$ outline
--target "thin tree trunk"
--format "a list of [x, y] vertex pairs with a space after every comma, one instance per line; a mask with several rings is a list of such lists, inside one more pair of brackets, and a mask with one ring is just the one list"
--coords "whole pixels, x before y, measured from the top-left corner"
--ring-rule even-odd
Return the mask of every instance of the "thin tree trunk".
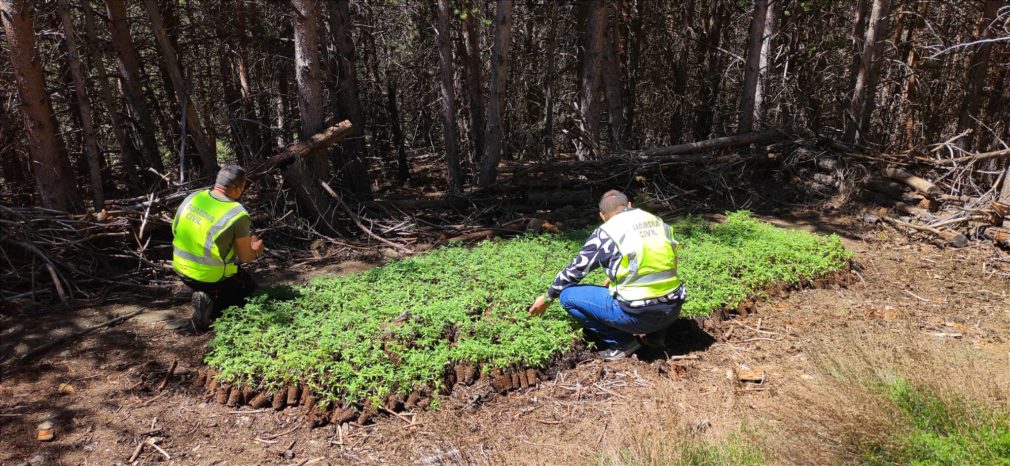
[[705, 66], [701, 81], [700, 98], [695, 112], [696, 116], [695, 126], [693, 131], [695, 140], [705, 140], [711, 134], [714, 117], [714, 110], [717, 106], [722, 74], [722, 63], [720, 47], [723, 33], [722, 29], [729, 13], [723, 0], [708, 0], [707, 17], [703, 24], [703, 40], [699, 42], [699, 55], [704, 58]]
[[597, 96], [600, 85], [600, 75], [603, 58], [603, 44], [606, 22], [606, 10], [604, 0], [587, 0], [583, 5], [586, 10], [586, 23], [584, 31], [584, 47], [579, 102], [580, 120], [579, 124], [580, 134], [576, 139], [576, 153], [579, 160], [585, 160], [597, 152], [598, 148], [599, 124], [599, 108]]
[[765, 100], [765, 90], [768, 86], [770, 70], [774, 66], [771, 62], [772, 54], [773, 40], [777, 34], [781, 0], [770, 0], [766, 17], [763, 40], [760, 54], [759, 75], [755, 94], [754, 113], [754, 125], [759, 129], [765, 128], [769, 110]]
[[857, 72], [843, 138], [844, 142], [853, 143], [865, 139], [869, 124], [869, 120], [872, 113], [877, 80], [880, 64], [879, 56], [881, 51], [880, 42], [886, 38], [889, 25], [890, 0], [873, 0], [872, 10], [868, 22], [865, 39], [858, 72]]
[[109, 29], [112, 40], [112, 45], [117, 55], [119, 72], [123, 91], [136, 119], [136, 128], [141, 144], [141, 152], [146, 162], [157, 171], [162, 172], [164, 168], [155, 137], [155, 126], [143, 92], [140, 63], [140, 57], [134, 45], [129, 29], [126, 10], [126, 3], [118, 0], [105, 0], [106, 7], [109, 18]]
[[[980, 44], [972, 55], [968, 64], [967, 77], [967, 87], [958, 118], [957, 134], [976, 126], [974, 119], [982, 117], [979, 113], [982, 107], [983, 100], [986, 96], [984, 90], [989, 68], [989, 64], [993, 43], [988, 41]], [[982, 15], [979, 21], [974, 36], [979, 40], [988, 40], [993, 37], [994, 21], [999, 7], [1007, 2], [1004, 0], [984, 0]], [[974, 131], [956, 142], [963, 148], [969, 148], [976, 139], [979, 131]]]
[[918, 70], [919, 60], [918, 51], [915, 44], [917, 40], [921, 22], [926, 17], [930, 4], [929, 0], [922, 0], [919, 5], [918, 15], [907, 18], [904, 45], [907, 49], [906, 55], [906, 76], [903, 81], [901, 99], [904, 104], [905, 118], [901, 129], [903, 136], [903, 141], [906, 148], [910, 149], [914, 148], [916, 122], [915, 117], [916, 113], [914, 103], [918, 93]]
[[44, 207], [71, 212], [79, 212], [82, 206], [64, 145], [57, 135], [57, 130], [50, 99], [45, 87], [45, 79], [40, 65], [41, 61], [36, 49], [31, 11], [25, 0], [0, 0], [0, 22], [3, 26], [11, 64], [27, 124], [28, 145], [31, 156], [32, 167], [41, 203]]
[[491, 94], [488, 102], [487, 137], [485, 153], [481, 165], [479, 177], [479, 186], [486, 189], [495, 181], [497, 174], [497, 166], [500, 159], [503, 145], [502, 117], [506, 92], [509, 64], [509, 52], [511, 37], [513, 0], [500, 0], [496, 7], [495, 30], [495, 37], [492, 55], [491, 77], [490, 84]]
[[473, 141], [473, 158], [475, 163], [479, 163], [485, 150], [486, 141], [485, 100], [483, 88], [481, 55], [479, 29], [480, 18], [477, 16], [477, 12], [471, 1], [467, 1], [466, 6], [467, 15], [463, 22], [463, 41], [466, 51], [464, 66], [466, 85], [471, 127], [471, 137]]
[[602, 38], [594, 39], [602, 42], [600, 46], [603, 52], [601, 69], [608, 109], [608, 121], [610, 132], [611, 151], [619, 153], [623, 152], [627, 146], [626, 106], [625, 106], [617, 43], [620, 35], [618, 34], [619, 22], [616, 18], [611, 18], [612, 8], [605, 2], [602, 7], [603, 21], [603, 27], [599, 32], [603, 34]]
[[[554, 105], [554, 94], [555, 66], [557, 51], [557, 25], [558, 21], [550, 21], [547, 38], [545, 57], [544, 85], [545, 89], [544, 118], [543, 137], [544, 155], [547, 160], [555, 158], [555, 151], [553, 129]], [[558, 7], [556, 2], [550, 2], [550, 10], [549, 17], [553, 18], [557, 16]]]
[[123, 165], [126, 184], [136, 189], [138, 178], [136, 169], [139, 164], [138, 153], [136, 146], [125, 130], [125, 124], [120, 117], [117, 103], [114, 99], [112, 89], [108, 80], [108, 72], [103, 60], [107, 58], [113, 62], [113, 57], [107, 57], [109, 48], [99, 41], [93, 13], [89, 2], [81, 2], [85, 21], [85, 29], [89, 40], [93, 66], [96, 68], [100, 95], [109, 116], [111, 129], [118, 145], [119, 145], [121, 161]]
[[366, 198], [371, 198], [371, 184], [365, 160], [366, 152], [365, 138], [366, 122], [359, 96], [359, 89], [355, 72], [356, 53], [351, 33], [351, 20], [348, 0], [328, 0], [327, 5], [331, 36], [337, 52], [336, 56], [338, 75], [338, 105], [335, 110], [338, 114], [337, 120], [348, 119], [354, 124], [353, 132], [347, 141], [340, 144], [341, 163], [345, 181], [356, 195]]
[[387, 70], [386, 76], [387, 82], [386, 97], [387, 112], [389, 116], [389, 121], [394, 142], [397, 152], [397, 162], [398, 166], [397, 179], [401, 182], [405, 182], [410, 179], [409, 165], [406, 157], [404, 135], [401, 128], [398, 107], [397, 105], [396, 84], [394, 79]]
[[208, 176], [214, 176], [219, 168], [217, 161], [216, 144], [213, 138], [206, 130], [200, 119], [193, 93], [185, 78], [174, 47], [168, 37], [160, 10], [155, 0], [144, 0], [143, 4], [150, 20], [152, 30], [161, 53], [163, 61], [179, 100], [179, 106], [184, 108], [186, 115], [186, 125], [189, 137], [193, 142], [200, 158], [204, 174]]
[[68, 0], [57, 0], [57, 12], [63, 27], [70, 70], [73, 80], [83, 136], [89, 176], [91, 181], [94, 206], [95, 211], [101, 211], [104, 207], [104, 195], [100, 162], [100, 153], [94, 128], [94, 118], [85, 82], [86, 78], [82, 69], [80, 57], [78, 53], [77, 39], [69, 11]]
[[449, 26], [450, 0], [438, 0], [438, 7], [436, 25], [436, 43], [439, 54], [441, 99], [442, 103], [443, 115], [444, 146], [446, 158], [449, 194], [460, 194], [463, 186], [459, 163], [458, 148], [458, 133], [456, 117], [452, 54], [450, 49]]
[[[292, 21], [294, 36], [296, 79], [298, 86], [298, 106], [301, 118], [301, 139], [306, 140], [323, 129], [323, 99], [321, 87], [317, 26], [318, 4], [313, 0], [290, 0], [293, 7]], [[285, 175], [287, 181], [295, 191], [299, 206], [309, 217], [326, 220], [329, 216], [331, 199], [322, 189], [319, 183], [328, 179], [330, 175], [329, 161], [324, 153], [315, 153], [299, 159], [289, 167]]]
[[743, 85], [740, 104], [740, 111], [737, 132], [744, 133], [752, 131], [754, 126], [756, 102], [758, 100], [757, 93], [762, 72], [761, 67], [761, 61], [762, 49], [765, 42], [765, 29], [768, 10], [768, 0], [755, 0], [753, 14], [751, 19]]
[[854, 13], [853, 32], [850, 39], [851, 55], [851, 61], [849, 67], [848, 80], [849, 78], [847, 89], [853, 89], [855, 85], [856, 81], [862, 61], [868, 17], [870, 13], [870, 2], [873, 0], [856, 0]]
[[[689, 108], [686, 103], [687, 99], [686, 93], [688, 80], [688, 72], [690, 64], [690, 47], [687, 38], [679, 40], [676, 47], [670, 46], [671, 53], [669, 59], [673, 69], [673, 91], [674, 109], [671, 115], [669, 130], [669, 144], [675, 145], [681, 142], [684, 134], [685, 122]], [[694, 2], [683, 2], [683, 10], [679, 10], [681, 18], [680, 31], [688, 31], [691, 26], [691, 20], [694, 15]], [[667, 40], [673, 40], [678, 34], [678, 24], [672, 21], [667, 21]]]

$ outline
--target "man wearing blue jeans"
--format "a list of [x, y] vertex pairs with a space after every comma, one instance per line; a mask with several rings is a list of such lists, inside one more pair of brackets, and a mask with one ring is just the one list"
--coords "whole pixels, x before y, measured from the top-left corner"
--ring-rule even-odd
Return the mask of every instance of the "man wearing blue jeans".
[[[686, 296], [685, 287], [677, 277], [676, 242], [673, 238], [671, 227], [652, 214], [632, 207], [626, 195], [619, 191], [611, 190], [604, 194], [599, 203], [599, 212], [604, 224], [592, 232], [579, 253], [569, 265], [559, 272], [548, 291], [536, 299], [529, 309], [530, 315], [541, 315], [554, 299], [560, 298], [560, 304], [581, 326], [600, 340], [607, 347], [598, 353], [605, 361], [617, 360], [630, 355], [642, 347], [642, 343], [637, 336], [642, 336], [647, 344], [662, 344], [663, 333], [677, 318]], [[597, 267], [603, 267], [607, 276], [603, 286], [578, 285], [579, 281]]]

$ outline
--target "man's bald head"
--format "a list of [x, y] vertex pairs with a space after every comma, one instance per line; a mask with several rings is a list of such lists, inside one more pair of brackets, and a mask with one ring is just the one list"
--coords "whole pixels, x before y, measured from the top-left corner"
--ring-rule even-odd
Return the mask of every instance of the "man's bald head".
[[607, 218], [611, 217], [622, 209], [628, 206], [629, 202], [628, 197], [623, 192], [616, 190], [609, 190], [601, 198], [599, 204], [599, 211], [601, 215]]

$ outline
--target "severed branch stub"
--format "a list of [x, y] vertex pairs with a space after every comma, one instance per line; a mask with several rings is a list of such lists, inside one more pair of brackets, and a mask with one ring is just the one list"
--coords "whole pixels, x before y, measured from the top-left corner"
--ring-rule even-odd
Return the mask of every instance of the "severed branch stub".
[[258, 177], [274, 169], [284, 167], [299, 158], [328, 147], [340, 141], [351, 134], [353, 127], [352, 123], [346, 119], [334, 125], [330, 126], [320, 132], [315, 134], [306, 140], [299, 141], [289, 145], [254, 169], [250, 171], [248, 178]]
[[887, 177], [905, 184], [922, 193], [928, 196], [933, 197], [943, 194], [941, 189], [929, 181], [913, 175], [902, 169], [892, 166], [884, 169], [883, 174]]

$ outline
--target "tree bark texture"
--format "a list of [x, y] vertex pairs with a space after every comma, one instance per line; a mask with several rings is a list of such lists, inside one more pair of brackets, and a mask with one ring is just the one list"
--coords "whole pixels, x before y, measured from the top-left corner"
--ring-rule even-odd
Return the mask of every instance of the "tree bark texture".
[[371, 197], [371, 184], [365, 160], [366, 153], [365, 136], [366, 122], [359, 95], [358, 85], [355, 70], [356, 54], [351, 32], [352, 24], [348, 0], [328, 0], [327, 5], [331, 36], [337, 53], [331, 58], [336, 60], [338, 73], [337, 106], [334, 110], [338, 119], [349, 119], [354, 125], [353, 133], [347, 141], [341, 144], [339, 155], [340, 171], [344, 174], [344, 178], [353, 192], [361, 197]]
[[81, 60], [78, 52], [77, 37], [71, 18], [68, 4], [68, 0], [57, 0], [57, 12], [62, 25], [67, 53], [67, 58], [73, 81], [78, 110], [82, 130], [89, 176], [91, 183], [94, 210], [99, 211], [104, 208], [104, 194], [101, 171], [100, 160], [101, 155], [94, 128], [94, 118], [86, 86], [87, 79], [82, 69]]
[[141, 143], [141, 152], [146, 163], [157, 171], [162, 172], [164, 168], [155, 137], [155, 126], [143, 92], [142, 86], [140, 57], [134, 45], [127, 18], [126, 3], [119, 0], [105, 0], [109, 21], [109, 31], [111, 35], [112, 45], [117, 57], [119, 75], [124, 94], [136, 120], [136, 130]]
[[737, 133], [743, 133], [752, 131], [754, 125], [758, 87], [762, 73], [761, 63], [762, 51], [765, 41], [765, 29], [769, 0], [755, 0], [753, 13], [750, 25], [742, 93], [740, 103], [740, 112]]
[[600, 75], [603, 61], [603, 44], [606, 21], [606, 12], [604, 0], [588, 0], [581, 5], [585, 10], [586, 23], [583, 38], [584, 49], [583, 53], [579, 94], [579, 133], [575, 140], [576, 154], [579, 160], [585, 160], [596, 154], [598, 148], [599, 126], [600, 113], [598, 95], [601, 79]]
[[706, 139], [712, 131], [712, 127], [715, 114], [714, 110], [717, 106], [722, 75], [722, 61], [720, 49], [724, 25], [729, 12], [724, 0], [707, 0], [707, 9], [702, 28], [702, 40], [698, 41], [699, 55], [704, 58], [704, 73], [701, 78], [699, 100], [695, 110], [696, 117], [694, 131], [694, 139], [699, 140]]
[[[317, 27], [318, 5], [315, 0], [290, 0], [293, 7], [292, 21], [294, 36], [295, 60], [298, 106], [301, 120], [300, 134], [301, 140], [306, 140], [323, 129], [323, 98], [321, 88]], [[326, 220], [330, 214], [331, 199], [322, 189], [319, 182], [328, 180], [330, 173], [330, 164], [323, 150], [295, 160], [285, 173], [286, 181], [295, 192], [298, 205], [309, 217]]]
[[450, 0], [438, 0], [436, 27], [436, 41], [439, 57], [441, 99], [443, 114], [443, 127], [445, 158], [447, 165], [447, 180], [450, 194], [458, 194], [462, 192], [463, 186], [458, 153], [458, 130], [456, 120], [455, 97], [452, 55], [450, 47], [449, 26]]
[[[544, 156], [548, 159], [555, 159], [555, 150], [553, 129], [554, 109], [554, 96], [555, 64], [557, 52], [557, 21], [550, 21], [548, 29], [544, 68], [544, 86], [545, 90], [544, 103], [544, 122], [542, 138], [544, 147]], [[554, 18], [557, 14], [557, 2], [550, 2], [550, 15]]]
[[601, 58], [602, 66], [601, 70], [607, 103], [611, 150], [615, 152], [623, 152], [628, 145], [626, 129], [627, 125], [625, 100], [619, 54], [619, 24], [618, 18], [613, 18], [613, 9], [605, 1], [602, 7], [603, 21], [603, 28], [598, 32], [604, 36], [596, 39], [600, 41], [603, 54]]
[[873, 111], [877, 77], [880, 68], [881, 42], [886, 39], [889, 26], [890, 0], [873, 0], [872, 8], [868, 22], [860, 62], [855, 81], [844, 133], [843, 141], [853, 143], [866, 138], [870, 117]]
[[503, 147], [503, 135], [502, 124], [509, 65], [509, 51], [511, 39], [513, 0], [500, 0], [496, 5], [495, 36], [492, 54], [492, 60], [490, 86], [490, 97], [488, 102], [487, 137], [485, 152], [481, 165], [478, 181], [480, 187], [485, 188], [494, 183], [497, 175], [497, 166], [500, 159]]
[[31, 13], [32, 9], [25, 0], [0, 0], [0, 20], [2, 24], [18, 91], [22, 102], [22, 110], [26, 119], [28, 142], [33, 172], [42, 205], [49, 208], [71, 212], [79, 212], [82, 206], [63, 142], [57, 137], [56, 124], [35, 44], [35, 35]]
[[465, 4], [468, 12], [464, 20], [462, 29], [465, 52], [464, 67], [471, 126], [471, 135], [473, 142], [473, 159], [479, 163], [485, 150], [486, 140], [486, 114], [482, 75], [482, 65], [479, 28], [480, 19], [477, 15], [477, 11], [472, 2], [468, 0]]

